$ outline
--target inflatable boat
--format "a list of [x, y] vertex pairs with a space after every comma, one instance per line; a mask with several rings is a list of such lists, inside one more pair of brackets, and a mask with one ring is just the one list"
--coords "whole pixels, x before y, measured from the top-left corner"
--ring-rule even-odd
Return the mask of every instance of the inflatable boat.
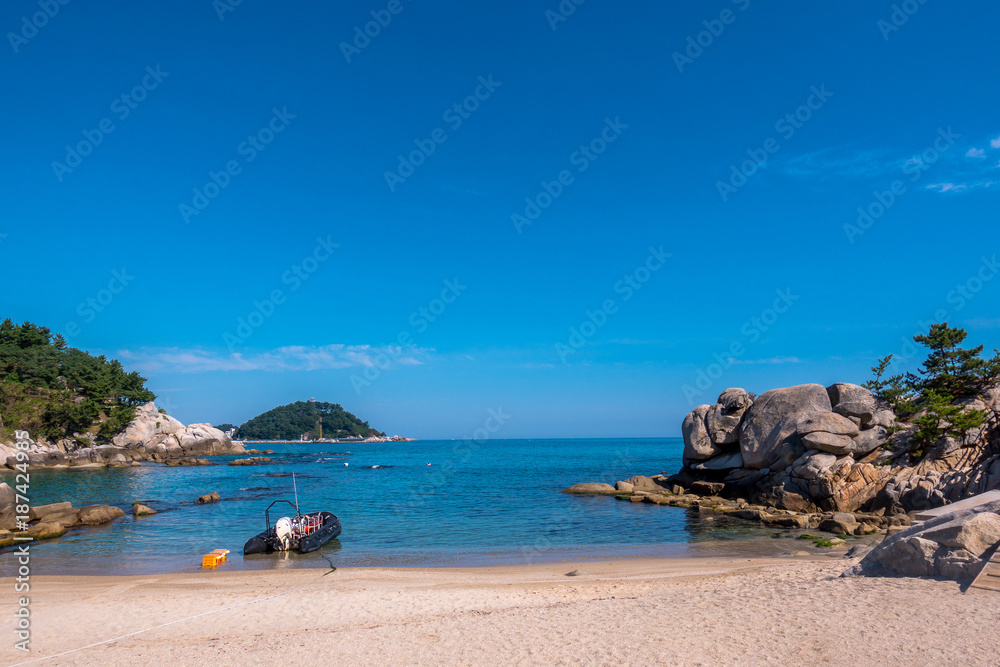
[[[320, 511], [301, 514], [297, 506], [286, 500], [276, 500], [265, 511], [265, 530], [247, 541], [244, 547], [244, 555], [285, 551], [297, 551], [304, 554], [317, 550], [340, 535], [342, 528], [339, 520], [332, 512]], [[295, 515], [282, 517], [271, 525], [269, 511], [278, 503], [288, 503], [295, 511]]]

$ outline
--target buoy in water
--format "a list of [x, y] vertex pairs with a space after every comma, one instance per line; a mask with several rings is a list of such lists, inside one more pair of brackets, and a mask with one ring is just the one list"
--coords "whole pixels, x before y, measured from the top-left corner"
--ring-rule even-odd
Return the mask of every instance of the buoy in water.
[[426, 465], [429, 466], [431, 466], [431, 463], [428, 462]]
[[350, 464], [346, 462], [345, 461], [344, 465], [347, 466]]

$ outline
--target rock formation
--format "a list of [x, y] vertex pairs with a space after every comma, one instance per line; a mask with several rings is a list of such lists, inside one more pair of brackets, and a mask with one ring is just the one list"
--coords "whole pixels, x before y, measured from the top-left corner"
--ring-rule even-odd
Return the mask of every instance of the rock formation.
[[[70, 502], [62, 502], [28, 508], [27, 515], [19, 515], [15, 512], [16, 504], [16, 495], [14, 489], [6, 483], [0, 483], [0, 547], [8, 546], [25, 541], [25, 538], [38, 539], [50, 539], [60, 537], [65, 534], [68, 528], [85, 525], [94, 526], [108, 523], [124, 515], [120, 508], [104, 505], [91, 505], [75, 509]], [[27, 521], [20, 519], [25, 524], [20, 526], [18, 516], [26, 517]]]
[[858, 565], [845, 572], [845, 576], [857, 575], [870, 576], [928, 576], [955, 580], [965, 583], [970, 582], [983, 566], [983, 560], [1000, 540], [1000, 501], [943, 515], [915, 525], [889, 537], [865, 556]]
[[[81, 436], [76, 439], [65, 438], [52, 441], [37, 439], [28, 451], [30, 468], [94, 467], [127, 466], [139, 461], [166, 461], [185, 458], [237, 454], [245, 453], [243, 445], [233, 443], [229, 436], [208, 424], [194, 424], [185, 426], [173, 417], [158, 411], [154, 402], [137, 407], [135, 417], [122, 433], [114, 437], [110, 444], [81, 445], [79, 440], [88, 441], [89, 436]], [[15, 456], [17, 451], [12, 443], [0, 443], [0, 461], [4, 461], [9, 469], [13, 469], [17, 462]]]
[[961, 442], [945, 437], [918, 461], [913, 461], [907, 443], [915, 427], [898, 422], [893, 411], [862, 386], [838, 382], [825, 388], [815, 383], [771, 390], [754, 400], [742, 388], [725, 389], [715, 405], [698, 405], [681, 424], [684, 440], [683, 469], [665, 482], [696, 490], [704, 485], [714, 495], [745, 498], [758, 505], [806, 513], [850, 512], [883, 510], [891, 514], [937, 506], [1000, 487], [1000, 387], [991, 388], [980, 398], [967, 401], [969, 407], [988, 411], [990, 418], [986, 425], [969, 433]]

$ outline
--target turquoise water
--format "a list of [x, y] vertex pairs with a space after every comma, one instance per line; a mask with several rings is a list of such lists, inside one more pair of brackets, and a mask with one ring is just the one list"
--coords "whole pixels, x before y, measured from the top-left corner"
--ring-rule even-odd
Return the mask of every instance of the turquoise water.
[[[686, 555], [694, 543], [760, 535], [741, 521], [708, 523], [689, 510], [597, 497], [581, 497], [558, 493], [561, 489], [583, 481], [607, 481], [680, 469], [681, 439], [659, 439], [592, 439], [460, 441], [448, 440], [395, 443], [305, 444], [266, 445], [275, 450], [272, 462], [245, 468], [224, 465], [235, 457], [213, 458], [220, 465], [170, 468], [148, 463], [136, 468], [38, 471], [31, 473], [31, 505], [70, 501], [77, 507], [98, 502], [120, 506], [129, 513], [107, 527], [73, 529], [64, 538], [33, 545], [32, 572], [129, 574], [171, 572], [199, 567], [201, 555], [219, 547], [232, 550], [226, 569], [289, 567], [469, 565], [640, 555]], [[318, 553], [242, 557], [242, 546], [248, 538], [264, 529], [263, 511], [273, 499], [293, 499], [293, 471], [302, 511], [331, 510], [342, 519], [343, 535]], [[133, 520], [129, 508], [139, 500], [159, 511], [157, 515]], [[216, 490], [224, 500], [210, 505], [194, 505], [193, 499]], [[9, 553], [0, 557], [5, 571], [12, 563]]]

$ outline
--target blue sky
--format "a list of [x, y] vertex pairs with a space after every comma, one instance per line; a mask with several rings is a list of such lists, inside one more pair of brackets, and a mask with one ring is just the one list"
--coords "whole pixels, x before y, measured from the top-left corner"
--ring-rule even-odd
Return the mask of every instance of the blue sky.
[[118, 357], [144, 374], [163, 405], [184, 422], [239, 423], [273, 406], [311, 397], [336, 402], [385, 431], [421, 437], [467, 437], [500, 407], [509, 418], [495, 437], [677, 436], [683, 414], [732, 385], [756, 391], [806, 382], [863, 381], [879, 355], [911, 356], [899, 368], [917, 366], [909, 338], [939, 319], [967, 328], [971, 343], [1000, 347], [1000, 280], [994, 280], [1000, 148], [994, 28], [1000, 15], [995, 3], [861, 2], [776, 7], [756, 0], [687, 3], [585, 2], [563, 16], [556, 1], [494, 4], [360, 1], [280, 7], [261, 2], [51, 3], [15, 0], [1, 10], [4, 158], [0, 251], [6, 263], [3, 315], [70, 333], [71, 346]]

